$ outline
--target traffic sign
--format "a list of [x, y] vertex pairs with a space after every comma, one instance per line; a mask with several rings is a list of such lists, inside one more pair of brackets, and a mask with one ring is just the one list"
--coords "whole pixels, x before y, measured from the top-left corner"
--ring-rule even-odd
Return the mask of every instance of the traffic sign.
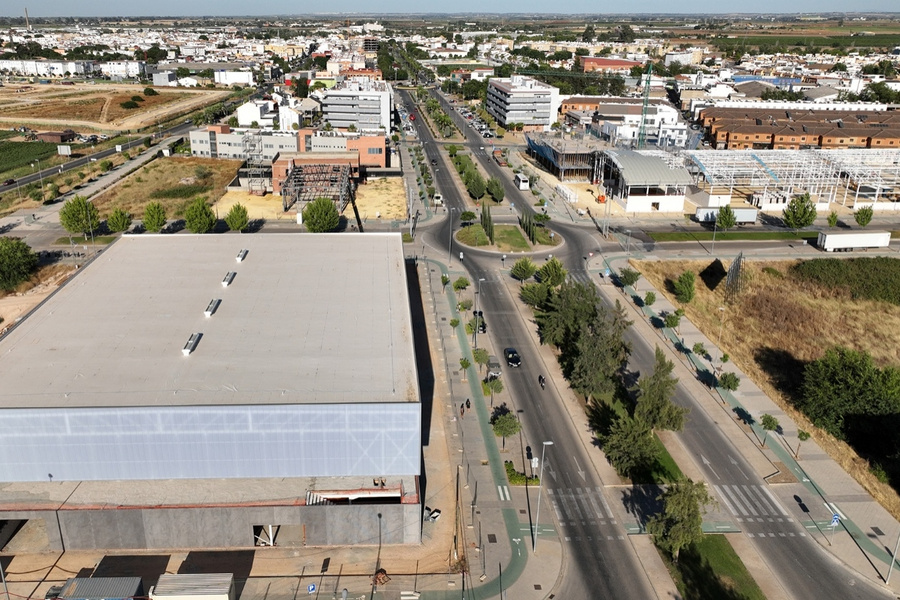
[[831, 527], [835, 527], [839, 524], [840, 520], [840, 516], [837, 514], [833, 514], [832, 520], [831, 523]]
[[532, 469], [537, 469], [539, 465], [539, 461], [538, 457], [533, 457], [532, 460]]
[[312, 583], [307, 586], [307, 588], [308, 594], [311, 595], [315, 593], [316, 591], [316, 584]]

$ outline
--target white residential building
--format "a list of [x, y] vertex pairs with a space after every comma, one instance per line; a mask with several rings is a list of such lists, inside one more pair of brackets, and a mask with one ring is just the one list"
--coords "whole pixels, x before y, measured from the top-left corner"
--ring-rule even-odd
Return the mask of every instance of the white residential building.
[[[614, 145], [633, 145], [637, 143], [639, 135], [643, 108], [641, 103], [614, 103], [602, 103], [594, 114], [591, 126], [600, 137]], [[688, 125], [680, 117], [679, 111], [671, 105], [660, 103], [648, 105], [645, 123], [646, 140], [648, 144], [663, 147], [684, 147], [688, 139]]]
[[55, 76], [57, 77], [90, 75], [95, 67], [93, 61], [78, 61], [30, 60], [0, 60], [0, 72], [4, 72], [24, 76]]
[[255, 83], [253, 73], [250, 71], [240, 71], [218, 70], [214, 72], [214, 82], [218, 84], [229, 85], [240, 85], [253, 86]]
[[557, 121], [560, 104], [559, 89], [531, 78], [515, 75], [509, 78], [493, 78], [489, 80], [487, 91], [487, 111], [504, 127], [511, 123], [523, 123], [525, 131], [549, 130], [550, 125]]
[[246, 103], [238, 107], [236, 111], [239, 126], [244, 127], [252, 127], [255, 122], [257, 127], [274, 127], [275, 123], [278, 118], [278, 113], [276, 108], [274, 102], [266, 100], [254, 100]]
[[135, 78], [140, 77], [144, 77], [146, 72], [146, 63], [143, 61], [111, 61], [98, 63], [99, 68], [102, 73], [110, 77]]
[[300, 151], [297, 132], [261, 132], [257, 130], [241, 131], [233, 131], [226, 125], [215, 125], [202, 129], [194, 129], [190, 131], [191, 155], [208, 158], [248, 159], [248, 149], [258, 142], [258, 149], [261, 153], [260, 158], [265, 161], [272, 161], [276, 155], [283, 153], [295, 153]]
[[348, 82], [341, 86], [325, 91], [322, 103], [322, 110], [326, 121], [336, 128], [346, 129], [352, 126], [361, 132], [390, 131], [393, 100], [393, 92], [389, 83], [381, 81], [362, 80]]

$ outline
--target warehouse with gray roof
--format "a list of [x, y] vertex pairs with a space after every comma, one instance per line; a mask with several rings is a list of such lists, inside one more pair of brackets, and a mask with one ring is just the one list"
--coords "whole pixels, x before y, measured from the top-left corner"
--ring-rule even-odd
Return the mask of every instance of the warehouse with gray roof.
[[50, 549], [107, 548], [236, 547], [275, 542], [278, 531], [302, 530], [306, 544], [378, 543], [381, 512], [384, 544], [420, 541], [419, 486], [422, 418], [404, 259], [398, 234], [145, 235], [125, 237], [114, 243], [0, 340], [0, 461], [0, 519], [44, 519]]

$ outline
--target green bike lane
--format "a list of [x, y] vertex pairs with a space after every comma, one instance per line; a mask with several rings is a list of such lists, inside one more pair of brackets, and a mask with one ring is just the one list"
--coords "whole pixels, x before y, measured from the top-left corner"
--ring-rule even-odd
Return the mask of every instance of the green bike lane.
[[[675, 347], [702, 380], [715, 381], [711, 388], [720, 399], [723, 409], [742, 417], [743, 424], [758, 441], [767, 440], [767, 445], [756, 448], [770, 454], [769, 461], [781, 462], [818, 504], [838, 517], [836, 525], [834, 519], [808, 518], [797, 522], [826, 549], [843, 562], [874, 581], [883, 584], [892, 559], [891, 552], [877, 533], [890, 527], [895, 535], [899, 525], [870, 496], [866, 502], [855, 501], [849, 509], [841, 507], [831, 496], [847, 497], [851, 495], [844, 488], [855, 488], [859, 485], [821, 450], [814, 463], [830, 462], [833, 466], [826, 470], [822, 465], [810, 463], [819, 469], [821, 481], [817, 481], [786, 446], [785, 436], [766, 431], [753, 415], [775, 412], [779, 410], [772, 401], [754, 386], [752, 396], [742, 389], [742, 393], [736, 394], [718, 385], [711, 357], [723, 351], [710, 341], [706, 345], [710, 359], [696, 355], [683, 340], [688, 337], [703, 335], [685, 318], [681, 318], [680, 333], [670, 328], [660, 327], [660, 334]], [[618, 273], [613, 263], [627, 261], [628, 256], [598, 257], [601, 268], [594, 271]], [[713, 521], [703, 523], [706, 532], [727, 533], [729, 523]], [[641, 292], [627, 285], [624, 289], [625, 295], [630, 299], [654, 288], [644, 280]], [[661, 319], [659, 311], [642, 304], [636, 307], [648, 319]], [[741, 378], [743, 388], [753, 385], [751, 380], [732, 363], [728, 368]], [[796, 427], [786, 415], [779, 415], [779, 425], [782, 430]], [[882, 534], [892, 546], [898, 538]], [[857, 522], [858, 518], [867, 522], [863, 527]], [[731, 523], [731, 531], [741, 531]], [[766, 404], [756, 396], [764, 395]], [[900, 561], [895, 561], [894, 568], [900, 567]], [[656, 289], [657, 298], [664, 298]], [[810, 447], [804, 455], [810, 455]]]
[[[467, 276], [461, 272], [451, 272], [446, 265], [438, 261], [428, 259], [425, 263], [438, 267], [441, 274], [451, 277], [451, 281], [445, 288], [445, 295], [450, 318], [460, 319], [460, 323], [454, 329], [461, 356], [469, 361], [466, 376], [472, 407], [469, 411], [477, 414], [478, 431], [482, 437], [487, 458], [490, 484], [487, 494], [496, 494], [497, 490], [509, 485], [503, 460], [490, 424], [490, 414], [483, 393], [479, 376], [461, 314], [458, 310], [458, 298], [452, 286], [452, 276]], [[530, 524], [519, 520], [519, 510], [513, 502], [507, 508], [480, 508], [481, 521], [485, 521], [499, 516], [503, 521], [508, 543], [509, 557], [496, 577], [486, 580], [471, 588], [473, 593], [471, 597], [484, 598], [499, 596], [505, 590], [504, 598], [523, 574], [529, 562], [529, 550], [525, 545], [530, 539]], [[421, 598], [427, 600], [447, 600], [460, 598], [460, 589], [442, 590], [421, 590]], [[555, 528], [549, 523], [540, 524], [540, 536], [545, 539], [551, 539], [549, 533], [557, 533]], [[470, 559], [469, 578], [470, 584], [478, 578], [470, 574], [476, 572]], [[513, 597], [521, 598], [529, 596], [520, 589]], [[543, 598], [546, 594], [538, 591], [534, 597]], [[542, 560], [531, 568], [541, 568]], [[447, 360], [453, 354], [447, 349]], [[544, 569], [548, 566], [543, 560]]]

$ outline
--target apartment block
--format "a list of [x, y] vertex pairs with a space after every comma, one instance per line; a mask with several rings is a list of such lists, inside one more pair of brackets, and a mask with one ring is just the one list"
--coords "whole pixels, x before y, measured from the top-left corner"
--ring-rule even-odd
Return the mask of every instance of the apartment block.
[[510, 123], [523, 123], [525, 131], [540, 131], [549, 130], [550, 125], [557, 121], [560, 104], [559, 89], [531, 78], [515, 75], [509, 78], [493, 78], [489, 80], [487, 91], [487, 110], [504, 128]]
[[352, 127], [361, 132], [390, 132], [393, 92], [389, 82], [367, 80], [351, 81], [326, 91], [322, 101], [322, 111], [325, 120], [335, 128], [346, 129]]

